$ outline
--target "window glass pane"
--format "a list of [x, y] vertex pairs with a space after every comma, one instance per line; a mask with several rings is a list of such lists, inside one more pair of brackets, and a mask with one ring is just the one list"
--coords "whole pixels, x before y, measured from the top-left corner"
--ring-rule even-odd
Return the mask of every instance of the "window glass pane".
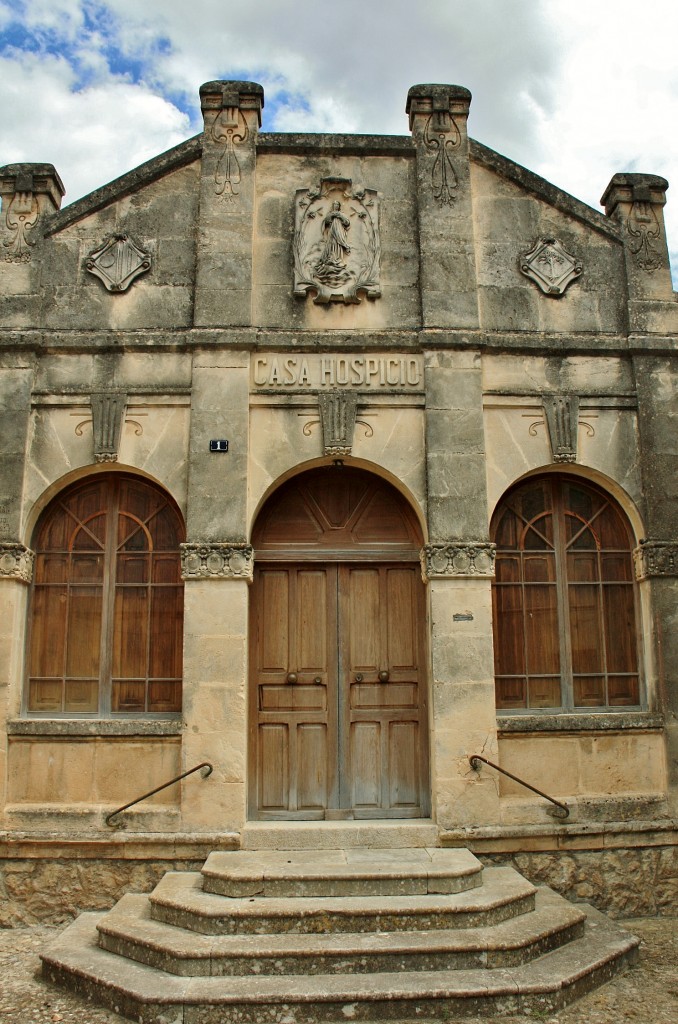
[[639, 704], [639, 679], [637, 675], [631, 675], [629, 676], [610, 676], [608, 684], [608, 702], [610, 706], [633, 706]]
[[553, 545], [553, 540], [552, 517], [549, 515], [542, 516], [530, 523], [524, 532], [522, 545], [525, 550], [543, 550], [550, 549]]
[[608, 584], [603, 589], [603, 602], [606, 633], [607, 667], [609, 672], [635, 672], [637, 663], [636, 646], [636, 632], [633, 586], [626, 584]]
[[64, 671], [67, 605], [67, 590], [62, 587], [39, 587], [34, 587], [32, 609], [30, 671], [31, 676], [44, 677], [63, 677]]
[[525, 587], [525, 624], [528, 670], [530, 674], [549, 674], [559, 672], [560, 664], [557, 606], [557, 591], [554, 585], [533, 585]]
[[112, 684], [111, 707], [112, 712], [145, 712], [145, 680], [122, 680], [114, 679]]
[[106, 519], [105, 512], [96, 514], [83, 523], [76, 525], [70, 540], [70, 548], [74, 551], [101, 551], [105, 548]]
[[574, 700], [575, 707], [585, 707], [604, 706], [606, 702], [605, 699], [605, 683], [603, 675], [593, 676], [579, 676], [575, 675], [573, 680]]
[[534, 677], [530, 676], [528, 681], [529, 697], [529, 708], [559, 708], [561, 704], [561, 686], [559, 677]]
[[597, 551], [589, 552], [581, 552], [570, 550], [567, 556], [567, 574], [570, 582], [597, 582], [598, 578], [598, 555]]
[[520, 586], [497, 586], [494, 591], [495, 612], [494, 617], [496, 626], [494, 651], [495, 655], [495, 670], [498, 675], [519, 675], [525, 673], [522, 598], [522, 592]]
[[121, 513], [118, 522], [118, 547], [120, 551], [130, 552], [147, 551], [151, 549], [150, 536], [146, 527], [143, 522], [134, 517]]
[[61, 712], [63, 696], [63, 681], [59, 680], [31, 680], [29, 688], [28, 710], [32, 712]]
[[98, 679], [92, 679], [88, 680], [79, 679], [75, 680], [66, 680], [65, 687], [64, 711], [78, 713], [95, 712], [98, 708]]
[[501, 709], [511, 709], [527, 707], [527, 701], [526, 697], [527, 691], [525, 678], [514, 679], [508, 679], [498, 676], [495, 683], [497, 707]]
[[570, 613], [570, 632], [573, 673], [591, 673], [603, 671], [604, 667], [603, 654], [603, 639], [601, 635], [600, 596], [599, 587], [580, 584], [568, 586]]
[[87, 677], [98, 676], [100, 654], [102, 591], [100, 587], [71, 587], [69, 591], [68, 611], [66, 676], [71, 677]]
[[147, 710], [150, 712], [176, 712], [181, 710], [181, 700], [180, 685], [179, 680], [154, 680], [149, 683], [148, 706]]
[[600, 509], [603, 500], [598, 494], [578, 483], [564, 481], [562, 486], [565, 508], [575, 515], [583, 524], [591, 520], [596, 511]]
[[147, 588], [143, 587], [116, 588], [114, 626], [112, 676], [120, 678], [146, 677], [147, 670], [148, 612], [149, 601]]
[[151, 596], [151, 627], [149, 662], [149, 676], [158, 678], [167, 677], [173, 678], [179, 676], [181, 671], [181, 648], [183, 617], [183, 587], [163, 587], [153, 589]]

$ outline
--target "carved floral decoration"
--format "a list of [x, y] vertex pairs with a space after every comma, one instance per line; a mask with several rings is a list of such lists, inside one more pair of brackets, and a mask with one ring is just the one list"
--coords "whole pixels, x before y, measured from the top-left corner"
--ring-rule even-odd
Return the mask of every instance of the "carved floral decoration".
[[634, 552], [635, 573], [638, 580], [642, 580], [651, 577], [678, 577], [678, 543], [643, 540]]
[[626, 226], [628, 233], [636, 242], [629, 247], [639, 267], [647, 272], [651, 272], [659, 268], [663, 263], [662, 254], [652, 243], [661, 236], [661, 228], [652, 203], [647, 201], [637, 201], [632, 204]]
[[99, 248], [91, 252], [86, 259], [85, 266], [87, 270], [102, 281], [108, 291], [115, 293], [124, 292], [138, 276], [151, 269], [151, 254], [143, 250], [125, 234], [114, 234]]
[[456, 191], [458, 187], [458, 179], [452, 158], [453, 153], [461, 144], [461, 133], [455, 120], [448, 111], [436, 111], [427, 119], [424, 130], [424, 143], [427, 150], [434, 158], [431, 173], [433, 197], [443, 205], [451, 205], [456, 199]]
[[294, 295], [304, 298], [310, 291], [315, 292], [314, 303], [321, 304], [338, 301], [348, 304], [359, 304], [362, 294], [372, 299], [380, 297], [380, 246], [378, 216], [378, 194], [376, 190], [365, 188], [353, 189], [351, 180], [338, 178], [324, 178], [318, 188], [297, 190], [295, 200], [294, 273]]
[[249, 132], [248, 123], [238, 106], [225, 108], [217, 114], [211, 128], [212, 139], [223, 148], [216, 167], [214, 177], [216, 194], [227, 202], [233, 203], [238, 196], [242, 175], [237, 149], [248, 140]]
[[16, 192], [9, 203], [6, 214], [5, 221], [7, 229], [10, 233], [10, 238], [3, 242], [3, 246], [7, 250], [4, 255], [5, 262], [12, 263], [28, 263], [32, 260], [30, 248], [35, 244], [30, 237], [30, 233], [35, 227], [39, 219], [39, 208], [37, 200], [32, 192]]
[[582, 262], [567, 251], [557, 238], [540, 238], [531, 250], [521, 256], [519, 263], [521, 272], [536, 283], [545, 294], [556, 297], [564, 294], [570, 283], [582, 274], [583, 270]]
[[4, 542], [0, 544], [0, 578], [12, 578], [27, 583], [31, 583], [33, 574], [35, 556], [33, 551], [21, 544]]
[[186, 543], [181, 545], [182, 580], [197, 579], [242, 578], [251, 583], [253, 576], [253, 547], [244, 543], [208, 543], [202, 544]]
[[425, 581], [433, 578], [450, 577], [494, 577], [496, 545], [488, 542], [451, 542], [447, 543], [425, 545], [421, 553], [422, 574]]

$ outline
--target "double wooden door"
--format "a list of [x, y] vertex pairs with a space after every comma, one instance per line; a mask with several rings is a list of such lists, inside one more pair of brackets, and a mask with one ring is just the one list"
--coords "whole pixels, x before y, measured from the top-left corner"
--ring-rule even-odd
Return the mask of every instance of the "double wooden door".
[[423, 651], [424, 592], [418, 564], [320, 563], [258, 565], [253, 586], [251, 670], [251, 815], [261, 818], [417, 817], [428, 813], [427, 709]]

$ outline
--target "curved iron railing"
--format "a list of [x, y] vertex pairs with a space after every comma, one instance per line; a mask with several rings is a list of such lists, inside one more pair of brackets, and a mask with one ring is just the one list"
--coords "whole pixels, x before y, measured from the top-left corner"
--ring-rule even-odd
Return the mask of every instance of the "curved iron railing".
[[206, 778], [213, 772], [213, 766], [208, 762], [202, 762], [189, 770], [150, 791], [140, 796], [134, 800], [110, 813], [105, 820], [105, 824], [111, 827], [125, 827], [124, 824], [113, 824], [112, 819], [126, 810], [140, 802], [178, 782], [190, 775], [202, 769], [206, 769], [202, 777]]
[[469, 755], [468, 759], [472, 769], [476, 771], [480, 771], [480, 761], [493, 768], [524, 787], [552, 803], [561, 810], [563, 819], [569, 816], [569, 808], [564, 804], [556, 800], [547, 794], [521, 779], [507, 770], [492, 762], [483, 756], [479, 755]]

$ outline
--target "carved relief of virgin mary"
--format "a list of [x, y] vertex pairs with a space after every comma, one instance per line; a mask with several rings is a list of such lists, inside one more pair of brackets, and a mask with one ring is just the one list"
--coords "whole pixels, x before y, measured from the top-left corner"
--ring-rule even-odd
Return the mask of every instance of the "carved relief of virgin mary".
[[294, 254], [294, 294], [303, 298], [310, 290], [315, 292], [315, 303], [325, 304], [330, 302], [359, 303], [363, 294], [373, 299], [380, 295], [379, 276], [380, 250], [378, 220], [378, 193], [371, 189], [352, 189], [352, 181], [345, 179], [327, 178], [322, 180], [320, 187], [300, 190], [296, 192]]

